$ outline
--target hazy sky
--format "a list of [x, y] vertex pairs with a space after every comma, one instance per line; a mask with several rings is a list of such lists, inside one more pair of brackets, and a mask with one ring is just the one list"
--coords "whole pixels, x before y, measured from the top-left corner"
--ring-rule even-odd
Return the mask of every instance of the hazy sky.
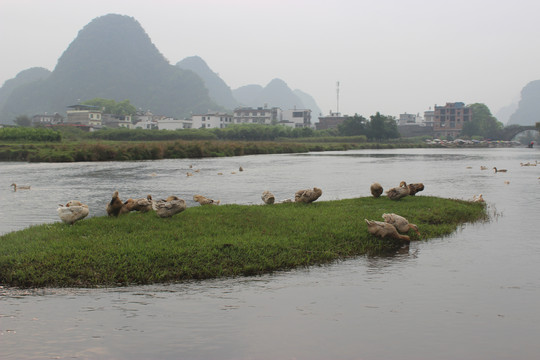
[[401, 113], [422, 113], [430, 107], [448, 102], [485, 103], [494, 114], [501, 108], [519, 100], [520, 91], [528, 82], [540, 79], [540, 1], [536, 0], [413, 0], [265, 0], [147, 0], [0, 0], [0, 84], [29, 67], [44, 67], [52, 71], [58, 59], [84, 26], [97, 17], [112, 13], [132, 16], [139, 22], [161, 53], [173, 64], [189, 56], [199, 55], [232, 89], [249, 84], [267, 85], [273, 78], [281, 78], [293, 89], [299, 89], [313, 96], [324, 113], [337, 110], [336, 81], [340, 82], [339, 111], [345, 114], [371, 115], [378, 111], [384, 114], [397, 116]]

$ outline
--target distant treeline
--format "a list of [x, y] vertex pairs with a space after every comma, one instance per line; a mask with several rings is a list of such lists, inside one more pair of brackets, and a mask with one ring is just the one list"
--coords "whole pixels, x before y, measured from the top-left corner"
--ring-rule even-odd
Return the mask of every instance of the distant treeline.
[[86, 138], [107, 140], [126, 141], [152, 141], [175, 140], [233, 140], [256, 141], [273, 141], [279, 138], [299, 138], [327, 136], [328, 132], [318, 131], [308, 128], [293, 128], [285, 126], [273, 125], [251, 124], [244, 125], [232, 125], [225, 128], [203, 129], [160, 130], [150, 130], [136, 129], [132, 130], [124, 129], [106, 129], [89, 133]]
[[6, 128], [0, 128], [0, 141], [19, 142], [58, 142], [62, 140], [62, 136], [60, 132], [49, 129], [38, 128], [24, 127], [8, 127]]

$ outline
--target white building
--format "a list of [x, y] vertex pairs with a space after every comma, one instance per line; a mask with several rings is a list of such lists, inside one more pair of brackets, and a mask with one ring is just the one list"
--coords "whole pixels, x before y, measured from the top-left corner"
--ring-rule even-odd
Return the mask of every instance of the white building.
[[234, 110], [233, 122], [236, 124], [264, 124], [268, 125], [272, 124], [276, 124], [282, 121], [282, 109], [275, 107], [271, 108], [261, 107], [256, 108], [246, 107], [241, 107]]
[[185, 129], [192, 128], [192, 124], [191, 120], [183, 120], [175, 119], [168, 117], [170, 118], [164, 118], [156, 121], [157, 125], [158, 130], [170, 130]]
[[424, 117], [423, 122], [424, 126], [426, 126], [433, 127], [434, 123], [435, 111], [430, 108], [431, 109], [424, 112]]
[[40, 125], [55, 125], [60, 124], [63, 122], [64, 118], [60, 115], [57, 113], [50, 115], [46, 113], [44, 114], [38, 114], [33, 116], [31, 120], [31, 122], [33, 126]]
[[203, 128], [224, 128], [233, 123], [233, 115], [228, 114], [224, 113], [206, 113], [208, 114], [192, 115], [191, 121], [192, 128], [196, 129]]
[[289, 110], [284, 110], [282, 116], [282, 121], [278, 122], [281, 124], [291, 126], [298, 128], [305, 127], [312, 127], [311, 120], [311, 109], [291, 109]]
[[157, 121], [141, 120], [143, 121], [139, 121], [135, 124], [135, 128], [139, 128], [147, 130], [154, 129], [158, 129], [158, 125]]
[[399, 115], [399, 120], [398, 118], [397, 123], [399, 126], [408, 125], [414, 125], [419, 123], [423, 120], [422, 119], [419, 114], [409, 114], [405, 113]]

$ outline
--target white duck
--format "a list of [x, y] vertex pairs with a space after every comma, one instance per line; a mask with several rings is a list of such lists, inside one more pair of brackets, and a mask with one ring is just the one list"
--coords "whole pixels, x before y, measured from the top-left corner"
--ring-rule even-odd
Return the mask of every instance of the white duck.
[[166, 200], [162, 200], [153, 202], [152, 206], [158, 216], [162, 218], [172, 217], [174, 215], [183, 211], [187, 208], [185, 201], [175, 196], [169, 196]]
[[67, 224], [73, 225], [75, 222], [84, 218], [89, 215], [89, 209], [87, 205], [80, 202], [76, 200], [71, 200], [65, 205], [60, 204], [57, 210], [59, 216], [62, 221]]
[[208, 198], [207, 198], [201, 195], [194, 195], [193, 198], [193, 200], [197, 202], [201, 205], [218, 205], [220, 204], [220, 200], [216, 200], [218, 201]]
[[419, 236], [420, 234], [417, 225], [411, 223], [405, 218], [399, 215], [392, 213], [384, 213], [382, 216], [385, 222], [390, 224], [394, 226], [399, 232], [406, 233], [411, 229], [413, 229]]
[[485, 200], [483, 198], [482, 194], [477, 195], [479, 196], [475, 195], [473, 196], [473, 200], [471, 201], [476, 202], [485, 202]]

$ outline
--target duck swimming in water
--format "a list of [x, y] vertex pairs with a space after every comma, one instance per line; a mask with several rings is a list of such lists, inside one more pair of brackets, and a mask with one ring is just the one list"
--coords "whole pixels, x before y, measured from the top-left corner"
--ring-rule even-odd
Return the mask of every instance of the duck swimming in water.
[[31, 188], [31, 186], [29, 185], [19, 186], [18, 187], [16, 183], [13, 183], [9, 186], [13, 186], [14, 190], [14, 191], [21, 190], [30, 190]]

